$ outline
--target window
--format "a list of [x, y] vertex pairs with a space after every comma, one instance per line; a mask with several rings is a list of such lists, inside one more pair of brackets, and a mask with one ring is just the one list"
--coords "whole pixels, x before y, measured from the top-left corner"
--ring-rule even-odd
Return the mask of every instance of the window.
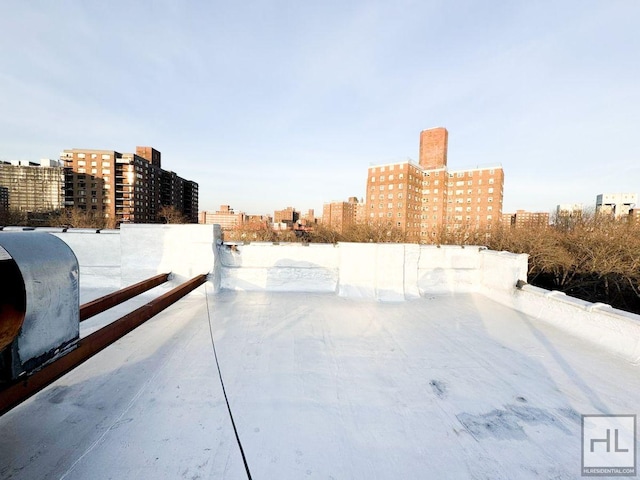
[[383, 191], [384, 189], [384, 185], [380, 185], [379, 189], [381, 190], [379, 191]]
[[376, 177], [371, 177], [371, 182], [374, 183], [375, 183], [376, 179]]
[[493, 193], [493, 188], [489, 188], [488, 191], [488, 193]]
[[388, 198], [391, 199], [393, 199], [393, 194], [389, 193], [391, 194], [388, 194]]
[[77, 153], [77, 157], [81, 159], [83, 159], [87, 156], [83, 153], [79, 153], [78, 155]]
[[393, 184], [390, 184], [388, 187], [389, 190], [393, 190], [394, 186]]
[[489, 179], [489, 184], [493, 184], [494, 183], [494, 179], [492, 178]]
[[392, 174], [390, 175], [388, 176], [390, 177], [388, 177], [390, 181], [394, 180], [394, 175]]
[[109, 160], [111, 158], [110, 155], [106, 154], [104, 154], [100, 157], [104, 160]]
[[402, 173], [399, 174], [399, 179], [403, 179], [404, 178], [404, 174]]
[[382, 181], [380, 182], [385, 181], [385, 176], [381, 175], [379, 178], [379, 180]]

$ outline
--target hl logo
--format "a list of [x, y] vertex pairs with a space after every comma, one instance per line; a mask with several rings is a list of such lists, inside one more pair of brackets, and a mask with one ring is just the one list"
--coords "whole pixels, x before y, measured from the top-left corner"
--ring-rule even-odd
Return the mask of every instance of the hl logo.
[[[611, 430], [606, 428], [606, 438], [602, 439], [590, 439], [591, 445], [591, 452], [595, 452], [595, 444], [598, 442], [602, 442], [606, 444], [606, 451], [609, 452], [611, 451], [610, 447], [611, 447], [610, 443], [611, 439], [610, 436]], [[614, 431], [615, 433], [614, 452], [628, 452], [629, 450], [628, 448], [624, 449], [619, 449], [619, 429], [615, 428]]]
[[582, 415], [582, 476], [636, 476], [636, 415]]

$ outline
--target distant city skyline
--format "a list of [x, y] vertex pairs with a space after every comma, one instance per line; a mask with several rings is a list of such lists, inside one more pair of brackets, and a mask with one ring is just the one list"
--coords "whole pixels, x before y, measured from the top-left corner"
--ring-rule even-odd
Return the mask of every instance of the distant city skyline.
[[200, 184], [200, 210], [215, 211], [222, 203], [249, 214], [271, 214], [288, 206], [321, 212], [324, 203], [354, 197], [365, 198], [368, 166], [410, 160], [418, 164], [419, 131], [441, 125], [450, 131], [449, 162], [461, 167], [500, 163], [505, 173], [503, 212], [554, 210], [557, 204], [576, 203], [592, 206], [601, 192], [640, 192], [640, 144], [635, 140], [640, 129], [640, 64], [636, 59], [640, 44], [640, 1], [502, 2], [324, 2], [320, 4], [274, 2], [240, 4], [176, 1], [142, 5], [116, 0], [108, 4], [7, 2], [0, 5], [0, 161], [54, 159], [65, 149], [86, 147], [124, 150], [138, 144], [155, 145], [167, 160], [164, 166]]

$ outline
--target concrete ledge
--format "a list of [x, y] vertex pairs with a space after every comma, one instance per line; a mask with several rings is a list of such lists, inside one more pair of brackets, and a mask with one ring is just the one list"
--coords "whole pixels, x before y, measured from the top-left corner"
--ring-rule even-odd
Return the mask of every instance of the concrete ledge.
[[221, 271], [221, 280], [220, 287], [225, 289], [249, 291], [254, 290], [310, 292], [335, 292], [338, 281], [339, 250], [332, 244], [318, 244], [306, 246], [299, 244], [277, 244], [262, 242], [254, 242], [246, 245], [221, 245], [218, 249]]
[[559, 329], [576, 337], [585, 340], [618, 356], [636, 365], [640, 364], [640, 315], [634, 314], [613, 308], [609, 305], [589, 302], [565, 295], [563, 292], [551, 291], [525, 284], [521, 289], [515, 289], [509, 294], [489, 289], [482, 292], [487, 296], [512, 308], [536, 319], [552, 325]]

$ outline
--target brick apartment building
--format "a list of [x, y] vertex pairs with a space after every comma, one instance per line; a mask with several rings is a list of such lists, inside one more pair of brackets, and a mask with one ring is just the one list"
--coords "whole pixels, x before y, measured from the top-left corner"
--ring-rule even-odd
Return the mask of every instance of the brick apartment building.
[[244, 212], [236, 212], [228, 205], [221, 205], [219, 209], [215, 213], [204, 211], [200, 212], [199, 217], [199, 224], [219, 224], [222, 230], [227, 230], [242, 226], [246, 223], [247, 217]]
[[358, 222], [362, 216], [363, 204], [358, 202], [357, 197], [350, 197], [348, 201], [324, 203], [323, 209], [322, 223], [327, 226], [340, 233], [343, 233]]
[[65, 206], [93, 212], [108, 219], [114, 219], [116, 224], [125, 223], [156, 223], [161, 221], [160, 210], [162, 206], [174, 207], [192, 223], [198, 223], [198, 184], [177, 176], [174, 172], [166, 171], [161, 168], [161, 153], [151, 147], [136, 147], [136, 153], [121, 153], [111, 150], [73, 149], [63, 151], [60, 156], [65, 168]]
[[549, 226], [549, 222], [550, 216], [548, 212], [531, 212], [523, 210], [518, 210], [514, 213], [506, 213], [502, 215], [503, 226], [511, 228], [526, 228], [538, 226], [544, 227]]
[[457, 170], [449, 170], [447, 165], [448, 131], [444, 128], [439, 127], [422, 131], [420, 137], [419, 165], [415, 165], [411, 161], [369, 167], [367, 182], [367, 222], [378, 222], [397, 227], [406, 234], [408, 242], [432, 243], [440, 232], [458, 232], [483, 228], [490, 229], [493, 224], [502, 220], [504, 173], [500, 165]]

